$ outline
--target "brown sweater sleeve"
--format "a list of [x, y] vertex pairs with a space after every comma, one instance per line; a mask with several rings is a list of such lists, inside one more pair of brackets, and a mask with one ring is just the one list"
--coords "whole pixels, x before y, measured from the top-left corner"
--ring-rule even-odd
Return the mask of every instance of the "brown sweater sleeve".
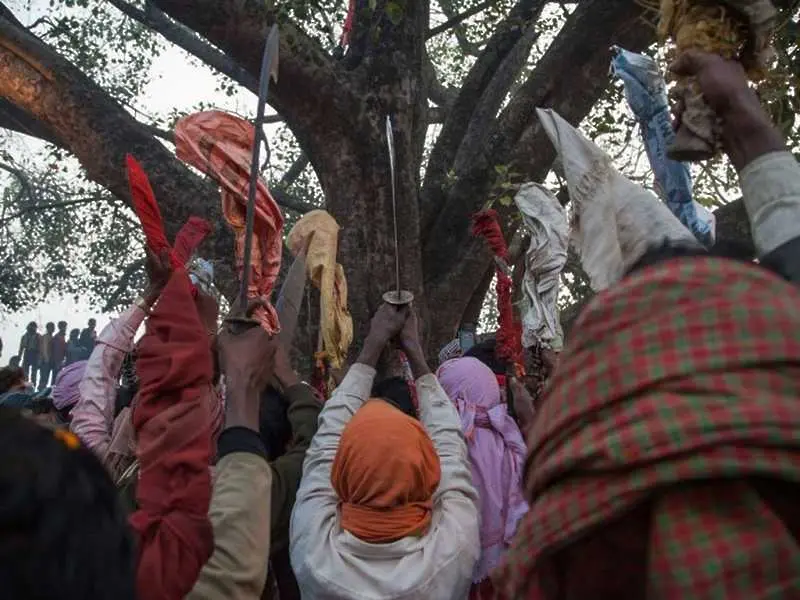
[[285, 549], [289, 541], [289, 525], [298, 487], [300, 482], [305, 454], [317, 430], [318, 420], [322, 407], [311, 388], [305, 384], [298, 384], [285, 391], [289, 404], [287, 416], [292, 428], [292, 442], [287, 452], [271, 464], [272, 472], [271, 553]]

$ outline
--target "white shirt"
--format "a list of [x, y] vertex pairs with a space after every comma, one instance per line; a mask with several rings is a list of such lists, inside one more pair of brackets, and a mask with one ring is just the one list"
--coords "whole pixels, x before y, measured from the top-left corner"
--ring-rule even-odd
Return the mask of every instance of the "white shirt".
[[433, 496], [433, 511], [430, 529], [424, 537], [410, 537], [386, 544], [375, 544], [362, 541], [340, 527], [339, 501], [331, 482], [331, 470], [343, 429], [355, 413], [369, 398], [376, 370], [356, 363], [320, 413], [318, 430], [306, 455], [303, 474], [291, 520], [290, 539], [290, 556], [302, 596], [306, 600], [462, 600], [468, 596], [474, 567], [480, 554], [478, 496], [473, 486], [469, 460], [457, 412], [434, 375], [426, 375], [417, 381], [421, 421], [432, 440], [440, 460], [441, 474], [440, 484]]

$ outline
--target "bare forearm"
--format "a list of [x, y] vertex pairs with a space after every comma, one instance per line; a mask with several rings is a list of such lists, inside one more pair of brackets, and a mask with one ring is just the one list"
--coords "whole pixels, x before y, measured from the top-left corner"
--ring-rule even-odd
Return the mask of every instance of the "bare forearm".
[[386, 344], [386, 341], [369, 334], [366, 339], [363, 347], [356, 362], [365, 365], [376, 368], [383, 350]]
[[739, 100], [733, 101], [731, 110], [723, 116], [723, 141], [725, 149], [736, 169], [740, 172], [748, 165], [760, 157], [767, 154], [785, 149], [785, 143], [780, 133], [773, 125], [752, 91], [747, 89], [746, 93], [753, 96]]
[[415, 380], [432, 372], [428, 365], [422, 349], [419, 344], [415, 344], [405, 350], [412, 372], [413, 376]]
[[260, 390], [250, 384], [236, 380], [236, 378], [230, 378], [226, 380], [228, 386], [225, 419], [225, 428], [243, 427], [259, 432], [259, 411], [260, 405], [257, 399], [260, 394]]

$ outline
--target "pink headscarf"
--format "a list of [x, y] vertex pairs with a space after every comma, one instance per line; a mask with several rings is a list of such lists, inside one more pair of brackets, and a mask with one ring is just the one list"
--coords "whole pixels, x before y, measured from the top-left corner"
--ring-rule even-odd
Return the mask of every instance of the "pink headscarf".
[[73, 363], [63, 368], [59, 373], [55, 380], [52, 391], [52, 401], [53, 405], [57, 410], [61, 410], [72, 407], [77, 403], [80, 398], [79, 385], [82, 379], [86, 369], [87, 361], [84, 360]]
[[479, 492], [481, 504], [481, 556], [473, 574], [473, 581], [477, 583], [485, 579], [500, 560], [516, 531], [518, 522], [529, 509], [523, 497], [521, 481], [526, 453], [525, 443], [518, 426], [508, 413], [506, 404], [501, 402], [500, 388], [492, 370], [475, 358], [467, 357], [448, 361], [441, 366], [437, 374], [441, 385], [455, 405], [461, 418], [462, 430], [466, 438], [471, 465], [473, 482]]

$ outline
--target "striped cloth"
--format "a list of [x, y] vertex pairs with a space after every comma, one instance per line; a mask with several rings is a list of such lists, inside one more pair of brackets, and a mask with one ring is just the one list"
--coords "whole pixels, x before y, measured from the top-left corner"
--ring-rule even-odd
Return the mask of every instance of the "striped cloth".
[[710, 257], [674, 259], [636, 273], [592, 301], [576, 324], [528, 440], [533, 443], [527, 465], [526, 494], [532, 504], [502, 565], [492, 576], [506, 598], [559, 599], [743, 599], [800, 597], [800, 309], [800, 291], [757, 266]]

